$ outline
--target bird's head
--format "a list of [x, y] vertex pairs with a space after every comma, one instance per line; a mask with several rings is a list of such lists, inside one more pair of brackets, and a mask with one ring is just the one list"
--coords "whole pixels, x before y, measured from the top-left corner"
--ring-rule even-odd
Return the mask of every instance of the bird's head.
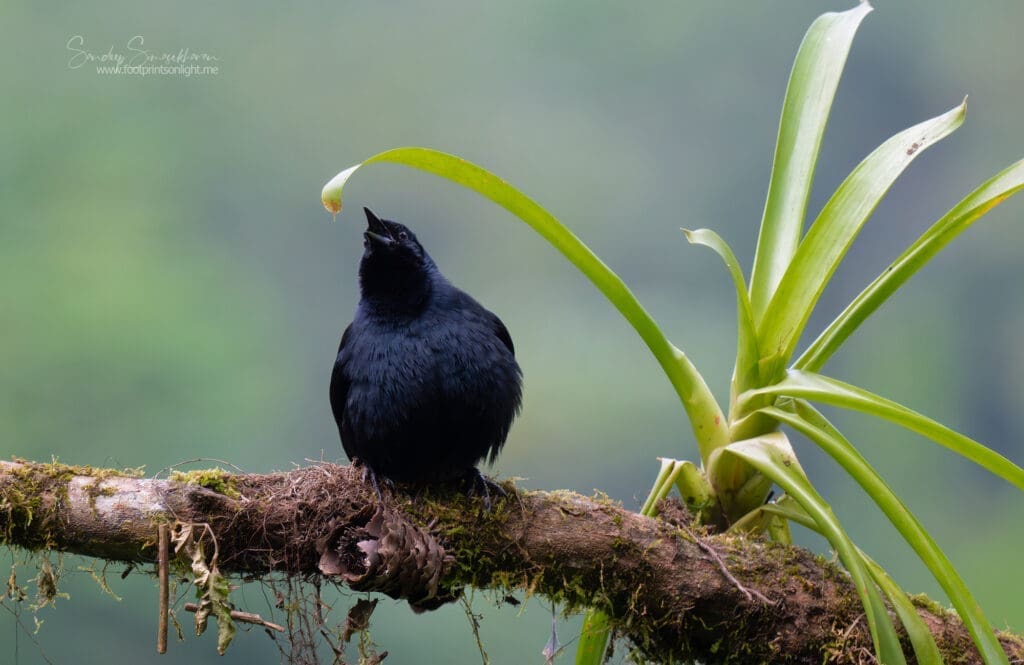
[[364, 256], [376, 254], [381, 256], [381, 260], [397, 263], [405, 263], [413, 266], [424, 263], [425, 253], [414, 233], [406, 226], [397, 222], [379, 219], [369, 208], [363, 208], [367, 218], [367, 229], [364, 233]]
[[360, 266], [360, 282], [363, 296], [392, 301], [398, 304], [415, 304], [424, 300], [430, 291], [436, 267], [412, 231], [404, 225], [394, 221], [379, 219], [369, 208], [364, 208], [367, 219], [367, 228], [364, 234], [364, 252]]

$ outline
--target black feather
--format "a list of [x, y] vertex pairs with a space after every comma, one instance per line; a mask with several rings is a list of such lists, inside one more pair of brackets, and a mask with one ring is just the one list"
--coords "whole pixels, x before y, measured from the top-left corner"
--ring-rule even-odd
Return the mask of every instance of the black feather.
[[521, 371], [516, 361], [511, 336], [500, 319], [446, 279], [411, 231], [400, 223], [380, 219], [366, 209], [368, 223], [359, 273], [361, 297], [353, 320], [342, 336], [331, 378], [330, 400], [346, 455], [367, 465], [375, 474], [400, 482], [440, 482], [468, 476], [484, 458], [492, 463], [500, 451], [521, 403]]

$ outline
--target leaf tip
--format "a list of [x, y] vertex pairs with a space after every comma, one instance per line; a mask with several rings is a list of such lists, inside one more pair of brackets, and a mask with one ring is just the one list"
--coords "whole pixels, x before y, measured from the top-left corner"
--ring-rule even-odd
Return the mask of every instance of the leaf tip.
[[959, 128], [966, 118], [968, 96], [965, 95], [961, 103], [949, 112], [954, 116], [954, 129]]
[[323, 206], [330, 212], [336, 215], [342, 210], [342, 201], [341, 196], [344, 185], [352, 174], [361, 164], [357, 164], [339, 173], [326, 183], [322, 190], [321, 199]]
[[869, 0], [859, 0], [857, 5], [842, 13], [851, 17], [858, 23], [874, 10], [874, 9]]

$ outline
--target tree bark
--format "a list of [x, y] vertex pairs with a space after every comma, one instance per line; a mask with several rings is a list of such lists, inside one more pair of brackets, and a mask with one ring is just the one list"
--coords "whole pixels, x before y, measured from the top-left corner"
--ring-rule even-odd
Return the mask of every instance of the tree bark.
[[[408, 601], [415, 610], [431, 609], [455, 599], [464, 586], [509, 591], [522, 588], [566, 604], [571, 611], [593, 606], [612, 616], [616, 631], [652, 661], [812, 663], [871, 661], [872, 644], [855, 590], [843, 570], [805, 550], [734, 535], [703, 535], [677, 503], [663, 503], [661, 519], [651, 519], [627, 511], [605, 498], [589, 498], [570, 492], [519, 491], [505, 483], [506, 497], [496, 497], [489, 513], [479, 498], [466, 498], [462, 487], [385, 491], [381, 501], [353, 467], [324, 464], [277, 474], [197, 474], [188, 482], [134, 477], [103, 469], [15, 461], [0, 463], [0, 542], [29, 549], [54, 549], [109, 560], [155, 562], [158, 524], [206, 524], [216, 544], [221, 572], [257, 577], [274, 573], [323, 577], [358, 590], [375, 591]], [[948, 662], [982, 662], [957, 615], [923, 600], [918, 608]], [[1024, 660], [1024, 639], [1007, 633], [999, 635], [1012, 662]]]

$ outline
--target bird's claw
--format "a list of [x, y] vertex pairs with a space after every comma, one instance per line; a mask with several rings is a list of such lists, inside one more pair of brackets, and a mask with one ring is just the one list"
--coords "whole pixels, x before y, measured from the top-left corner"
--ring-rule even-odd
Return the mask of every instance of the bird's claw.
[[470, 485], [468, 492], [469, 497], [479, 494], [483, 497], [485, 512], [491, 512], [491, 490], [503, 497], [507, 497], [507, 492], [502, 486], [481, 473], [478, 469], [475, 468], [468, 472], [468, 478]]
[[[378, 481], [377, 475], [373, 469], [368, 465], [363, 462], [362, 477], [362, 481], [365, 485], [368, 479], [377, 496], [379, 501], [383, 502], [383, 498]], [[389, 478], [383, 476], [383, 484], [388, 487], [389, 490], [394, 491], [395, 487], [394, 482]]]

